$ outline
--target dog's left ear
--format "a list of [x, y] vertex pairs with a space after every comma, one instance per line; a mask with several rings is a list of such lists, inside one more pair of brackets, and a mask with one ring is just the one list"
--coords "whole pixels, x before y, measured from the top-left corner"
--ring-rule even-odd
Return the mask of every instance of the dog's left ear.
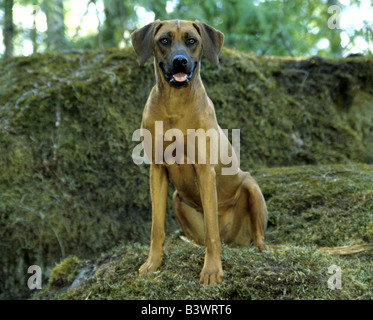
[[219, 60], [218, 55], [223, 45], [224, 37], [223, 33], [208, 25], [197, 20], [195, 20], [193, 25], [199, 33], [202, 39], [202, 48], [205, 55], [209, 61], [213, 64], [218, 64]]
[[157, 20], [135, 31], [131, 35], [131, 41], [134, 49], [138, 57], [138, 61], [141, 66], [145, 63], [148, 58], [153, 54], [153, 45], [154, 37], [156, 32], [159, 28], [161, 24], [161, 20]]

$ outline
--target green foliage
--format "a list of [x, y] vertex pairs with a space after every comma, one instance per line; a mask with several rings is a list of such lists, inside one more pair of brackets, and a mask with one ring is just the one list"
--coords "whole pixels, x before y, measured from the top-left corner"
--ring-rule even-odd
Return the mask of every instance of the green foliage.
[[[338, 40], [338, 30], [332, 32], [327, 26], [328, 15], [327, 11], [328, 5], [323, 1], [296, 1], [292, 0], [278, 1], [234, 1], [222, 0], [220, 1], [199, 1], [197, 6], [194, 1], [179, 1], [176, 11], [171, 14], [173, 18], [181, 17], [187, 20], [199, 19], [213, 25], [225, 34], [225, 45], [232, 48], [264, 54], [300, 56], [308, 55], [312, 52], [317, 52], [316, 42], [325, 36]], [[340, 54], [331, 48], [327, 54], [335, 55]], [[196, 6], [196, 10], [190, 9]]]

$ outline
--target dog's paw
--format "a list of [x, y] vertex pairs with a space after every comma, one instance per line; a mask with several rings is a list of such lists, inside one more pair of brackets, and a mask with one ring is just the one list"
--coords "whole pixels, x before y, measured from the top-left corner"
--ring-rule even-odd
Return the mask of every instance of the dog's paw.
[[157, 270], [161, 263], [162, 262], [158, 260], [148, 259], [139, 269], [139, 275], [144, 274], [152, 272], [154, 272]]
[[200, 282], [205, 285], [214, 286], [218, 283], [222, 282], [223, 278], [223, 271], [221, 267], [203, 267], [202, 271], [200, 275]]
[[257, 244], [255, 250], [257, 252], [268, 252], [270, 251], [270, 247], [264, 243], [259, 243], [261, 244]]

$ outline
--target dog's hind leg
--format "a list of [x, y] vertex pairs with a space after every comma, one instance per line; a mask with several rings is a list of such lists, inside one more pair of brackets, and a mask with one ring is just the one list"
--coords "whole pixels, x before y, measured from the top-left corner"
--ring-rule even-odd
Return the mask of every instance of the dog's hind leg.
[[247, 178], [243, 182], [241, 193], [236, 205], [235, 224], [239, 223], [241, 225], [234, 242], [243, 246], [247, 246], [253, 243], [257, 251], [261, 251], [268, 250], [268, 246], [264, 242], [264, 233], [267, 227], [268, 215], [265, 201], [261, 191], [258, 185], [252, 177], [248, 174]]

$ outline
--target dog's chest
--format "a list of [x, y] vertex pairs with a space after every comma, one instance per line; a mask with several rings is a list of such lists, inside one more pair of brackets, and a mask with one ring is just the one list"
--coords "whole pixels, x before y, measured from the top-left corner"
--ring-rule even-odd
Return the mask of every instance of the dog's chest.
[[165, 164], [170, 178], [175, 187], [183, 198], [196, 206], [200, 206], [201, 203], [199, 186], [196, 174], [193, 165], [186, 164], [182, 165], [175, 164], [171, 165]]

